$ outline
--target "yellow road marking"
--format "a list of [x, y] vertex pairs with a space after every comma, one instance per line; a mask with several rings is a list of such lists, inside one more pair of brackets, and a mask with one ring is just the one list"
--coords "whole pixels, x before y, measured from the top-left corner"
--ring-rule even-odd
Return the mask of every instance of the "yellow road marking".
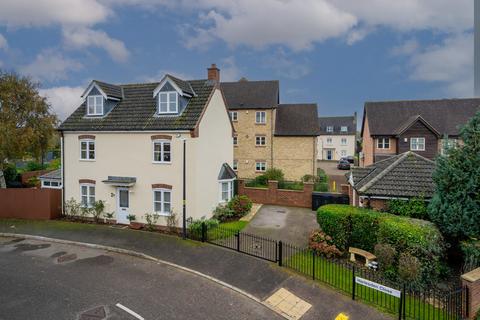
[[349, 320], [349, 317], [343, 313], [341, 313], [334, 319], [337, 320]]

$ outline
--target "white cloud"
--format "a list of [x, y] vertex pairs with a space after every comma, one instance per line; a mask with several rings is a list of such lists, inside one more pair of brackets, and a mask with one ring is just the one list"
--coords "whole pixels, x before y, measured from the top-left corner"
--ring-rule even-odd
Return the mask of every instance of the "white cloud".
[[64, 57], [61, 53], [57, 52], [53, 49], [46, 49], [37, 55], [34, 61], [27, 65], [21, 66], [19, 69], [20, 73], [30, 76], [37, 80], [53, 81], [66, 79], [69, 72], [78, 70], [82, 68], [82, 65], [77, 61]]
[[104, 49], [116, 62], [125, 62], [128, 58], [130, 54], [122, 41], [110, 37], [109, 35], [102, 31], [94, 30], [87, 28], [64, 28], [63, 33], [66, 45], [69, 47], [80, 49], [92, 46]]
[[46, 89], [40, 89], [39, 92], [40, 95], [46, 97], [51, 106], [53, 110], [62, 121], [72, 113], [82, 102], [81, 95], [85, 89], [84, 87], [73, 87], [64, 86], [60, 87], [54, 87]]
[[163, 77], [167, 74], [169, 74], [180, 79], [184, 80], [188, 80], [195, 79], [196, 77], [190, 74], [173, 70], [167, 69], [160, 69], [155, 75], [151, 76], [144, 76], [139, 78], [139, 81], [146, 82], [158, 82], [163, 79]]
[[7, 49], [8, 47], [8, 43], [5, 37], [1, 34], [0, 35], [0, 49]]
[[298, 79], [303, 77], [307, 75], [312, 71], [307, 61], [299, 62], [299, 58], [295, 59], [290, 58], [284, 50], [278, 49], [276, 53], [268, 57], [265, 62], [266, 66], [273, 70], [274, 73], [280, 76], [292, 79]]
[[414, 80], [443, 83], [446, 87], [447, 92], [451, 95], [458, 97], [473, 96], [473, 70], [474, 66], [473, 43], [473, 33], [465, 33], [463, 34], [455, 35], [448, 38], [441, 44], [428, 47], [413, 54], [410, 59], [410, 64], [412, 71], [410, 78]]
[[240, 79], [241, 75], [241, 71], [239, 67], [237, 66], [236, 62], [235, 57], [231, 56], [222, 60], [220, 65], [219, 68], [221, 69], [220, 73], [220, 77], [221, 81], [237, 81]]
[[419, 42], [415, 39], [409, 39], [402, 44], [393, 48], [392, 49], [391, 51], [392, 55], [396, 56], [403, 55], [410, 55], [414, 53], [418, 50], [420, 46]]

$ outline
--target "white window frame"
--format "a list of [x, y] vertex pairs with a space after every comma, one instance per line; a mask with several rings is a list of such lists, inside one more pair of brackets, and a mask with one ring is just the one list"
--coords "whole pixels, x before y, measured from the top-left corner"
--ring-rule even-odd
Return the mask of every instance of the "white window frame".
[[[179, 95], [177, 91], [161, 91], [163, 92], [159, 92], [158, 97], [158, 111], [157, 109], [158, 114], [177, 114], [179, 109]], [[161, 103], [162, 105], [161, 98], [162, 96], [166, 96], [166, 102], [164, 102], [167, 106], [167, 111], [161, 111]], [[175, 109], [174, 111], [170, 110], [171, 104], [174, 102], [175, 104]], [[170, 96], [171, 94], [175, 94], [175, 101], [170, 100]]]
[[255, 145], [258, 146], [266, 146], [266, 136], [260, 135], [256, 135], [255, 138]]
[[[163, 216], [169, 216], [173, 213], [172, 212], [173, 194], [172, 189], [158, 188], [156, 188], [152, 190], [152, 202], [153, 212], [156, 214]], [[169, 192], [170, 196], [170, 201], [168, 202], [170, 205], [170, 211], [167, 212], [163, 209], [165, 209], [165, 205], [164, 194]], [[161, 195], [160, 201], [156, 201], [155, 198], [155, 193], [160, 191]], [[161, 209], [161, 211], [156, 211], [155, 209], [155, 205], [156, 203], [160, 203]]]
[[345, 146], [346, 144], [347, 146], [347, 138], [341, 138], [341, 145]]
[[[87, 96], [87, 115], [90, 116], [94, 116], [103, 115], [104, 113], [104, 97], [101, 95], [89, 95], [91, 96]], [[97, 105], [97, 98], [100, 98], [101, 104], [99, 105]], [[102, 111], [98, 112], [97, 113], [97, 108], [100, 107]], [[90, 112], [90, 108], [92, 107], [93, 108], [93, 112]], [[91, 105], [91, 100], [93, 103], [93, 105]]]
[[326, 131], [331, 133], [332, 132], [334, 131], [334, 127], [332, 126], [327, 126], [326, 129]]
[[233, 163], [232, 168], [234, 171], [238, 171], [238, 160], [234, 160]]
[[[377, 149], [387, 150], [391, 149], [390, 148], [391, 143], [390, 138], [377, 138]], [[387, 145], [386, 141], [387, 143], [388, 141], [388, 147], [384, 147]]]
[[[267, 165], [266, 161], [256, 161], [255, 164], [255, 171], [258, 172], [265, 172], [267, 169]], [[263, 169], [262, 167], [263, 164]]]
[[238, 112], [236, 111], [230, 111], [229, 114], [230, 114], [230, 118], [232, 122], [237, 122], [238, 120]]
[[345, 150], [341, 150], [341, 157], [346, 157], [347, 155], [347, 151]]
[[343, 132], [347, 132], [348, 131], [348, 127], [346, 126], [341, 126], [341, 130], [339, 131]]
[[[230, 179], [226, 180], [219, 180], [219, 203], [226, 203], [230, 201], [233, 197], [234, 190], [234, 186], [233, 183], [234, 179]], [[227, 199], [223, 199], [223, 185], [226, 184], [227, 184]]]
[[[85, 205], [83, 203], [83, 197], [87, 197], [87, 203], [86, 207], [92, 208], [94, 204], [95, 200], [95, 196], [96, 190], [95, 184], [89, 183], [81, 183], [80, 186], [80, 203], [82, 207], [85, 207]], [[83, 187], [86, 187], [87, 192], [86, 195], [83, 195]], [[93, 186], [93, 196], [91, 193], [91, 189]], [[91, 201], [92, 199], [93, 197], [93, 201]]]
[[255, 116], [255, 123], [258, 124], [266, 124], [266, 112], [264, 111], [256, 111]]
[[327, 137], [326, 140], [326, 145], [332, 145], [333, 143], [333, 139], [331, 137]]
[[238, 136], [234, 136], [232, 137], [233, 141], [233, 145], [235, 146], [238, 146]]
[[[79, 157], [81, 161], [95, 161], [96, 157], [96, 147], [95, 140], [93, 139], [81, 139], [79, 140], [80, 144], [79, 146], [80, 148], [80, 157]], [[82, 143], [86, 143], [86, 158], [82, 158]], [[90, 157], [91, 146], [93, 143], [93, 158]]]
[[[152, 140], [152, 163], [165, 164], [170, 164], [172, 161], [172, 145], [171, 140], [165, 139], [155, 139], [157, 140]], [[165, 155], [164, 145], [168, 143], [170, 146], [170, 161], [167, 161], [163, 160]], [[158, 161], [159, 160], [155, 160], [155, 155], [156, 151], [155, 150], [155, 145], [157, 144], [161, 144], [160, 157], [162, 160]]]
[[[410, 150], [413, 151], [425, 151], [426, 146], [425, 143], [425, 138], [423, 137], [413, 137], [411, 138], [410, 139]], [[420, 145], [423, 145], [423, 148], [419, 148]], [[419, 142], [422, 141], [424, 142]]]
[[[56, 179], [41, 179], [41, 187], [44, 188], [57, 189], [61, 189], [62, 187], [62, 182]], [[52, 185], [52, 183], [56, 183], [57, 184], [56, 186]]]

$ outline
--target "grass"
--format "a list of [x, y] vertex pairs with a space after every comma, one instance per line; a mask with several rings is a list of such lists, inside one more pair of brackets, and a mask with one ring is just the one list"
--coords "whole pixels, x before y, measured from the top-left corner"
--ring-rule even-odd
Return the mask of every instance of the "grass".
[[[314, 258], [311, 250], [303, 250], [288, 256], [292, 251], [287, 246], [284, 250], [284, 257], [287, 257], [283, 263], [284, 266], [311, 278], [315, 275], [315, 280], [321, 282], [352, 296], [353, 280], [352, 270], [348, 263], [336, 262], [318, 256]], [[447, 314], [444, 310], [431, 304], [425, 302], [417, 296], [411, 295], [407, 293], [406, 296], [405, 310], [407, 319], [417, 319], [436, 320], [451, 319], [452, 315]], [[392, 313], [398, 313], [399, 307], [400, 299], [373, 289], [360, 285], [356, 284], [356, 299], [360, 300], [366, 303], [374, 306], [381, 310]], [[363, 276], [361, 271], [355, 275], [377, 282], [382, 283], [379, 279], [376, 281], [370, 277]], [[313, 267], [315, 262], [315, 268]]]
[[248, 222], [247, 221], [243, 221], [237, 220], [239, 221], [234, 221], [222, 223], [220, 223], [219, 227], [231, 229], [236, 231], [240, 231], [245, 228], [248, 224]]

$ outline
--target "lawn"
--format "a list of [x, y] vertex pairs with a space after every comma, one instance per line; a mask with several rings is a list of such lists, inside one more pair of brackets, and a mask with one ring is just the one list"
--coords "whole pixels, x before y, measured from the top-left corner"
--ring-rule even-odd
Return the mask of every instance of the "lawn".
[[233, 221], [229, 222], [221, 223], [216, 227], [214, 227], [208, 230], [207, 233], [208, 240], [216, 240], [220, 239], [233, 238], [237, 232], [239, 232], [243, 229], [245, 228], [248, 223], [247, 221], [243, 221], [237, 220], [239, 221]]

